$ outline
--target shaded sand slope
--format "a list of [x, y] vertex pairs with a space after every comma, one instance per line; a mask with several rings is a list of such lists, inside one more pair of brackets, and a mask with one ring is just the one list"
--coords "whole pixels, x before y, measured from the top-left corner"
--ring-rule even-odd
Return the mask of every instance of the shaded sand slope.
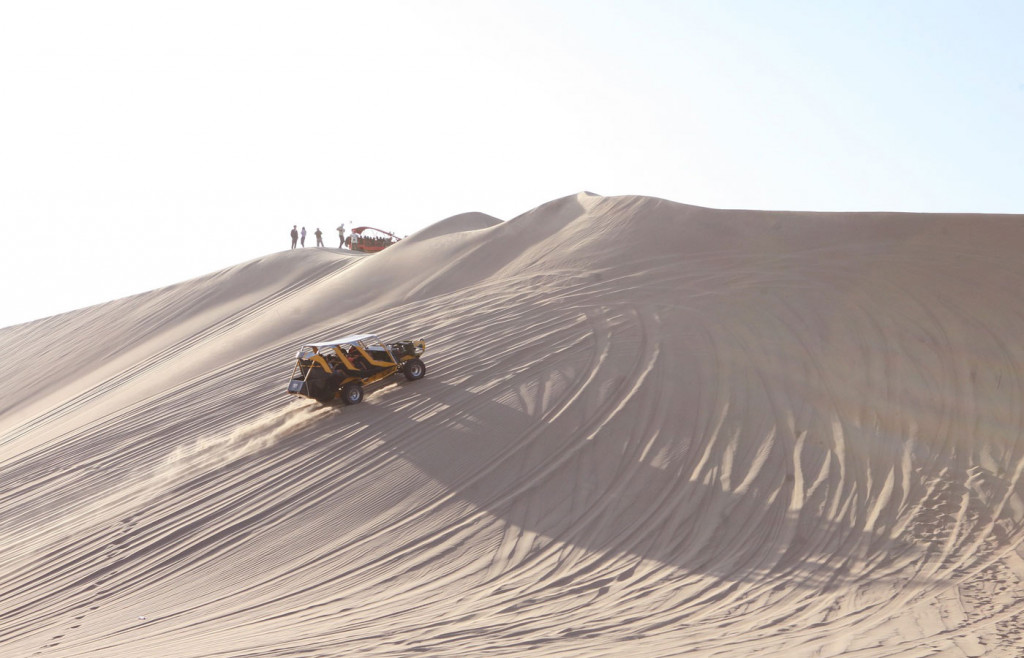
[[[3, 346], [0, 424], [0, 649], [14, 656], [668, 655], [1015, 655], [1024, 638], [1023, 332], [1024, 218], [1017, 216], [795, 213], [708, 210], [645, 197], [606, 198], [585, 193], [551, 202], [504, 224], [476, 214], [446, 220], [377, 255], [365, 257], [324, 250], [284, 252], [163, 290], [0, 331]], [[428, 341], [426, 379], [386, 385], [355, 407], [324, 407], [283, 394], [294, 350], [303, 340], [365, 330]], [[32, 377], [37, 349], [68, 354], [58, 377]]]

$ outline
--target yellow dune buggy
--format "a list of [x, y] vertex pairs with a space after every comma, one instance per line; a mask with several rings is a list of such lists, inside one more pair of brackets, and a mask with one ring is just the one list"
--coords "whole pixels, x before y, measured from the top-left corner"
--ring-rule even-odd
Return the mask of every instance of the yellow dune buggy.
[[347, 405], [353, 405], [362, 401], [365, 387], [382, 381], [401, 372], [409, 382], [420, 379], [426, 374], [426, 368], [420, 357], [425, 349], [425, 342], [421, 340], [412, 341], [408, 340], [385, 344], [375, 335], [350, 335], [334, 341], [302, 345], [296, 356], [296, 361], [288, 387], [288, 393], [315, 399], [323, 403], [329, 403], [339, 398]]

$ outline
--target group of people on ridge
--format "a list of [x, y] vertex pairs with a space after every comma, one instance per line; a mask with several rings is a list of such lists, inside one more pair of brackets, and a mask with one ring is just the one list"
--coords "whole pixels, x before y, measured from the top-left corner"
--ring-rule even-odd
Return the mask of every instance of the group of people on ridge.
[[[304, 248], [307, 234], [306, 227], [302, 227], [300, 232], [296, 224], [293, 227], [290, 233], [291, 239], [291, 248], [294, 249], [299, 245]], [[339, 236], [339, 248], [343, 247], [345, 243], [345, 225], [343, 222], [337, 229]], [[323, 233], [317, 227], [314, 233], [317, 241], [316, 247], [325, 247], [322, 237]]]

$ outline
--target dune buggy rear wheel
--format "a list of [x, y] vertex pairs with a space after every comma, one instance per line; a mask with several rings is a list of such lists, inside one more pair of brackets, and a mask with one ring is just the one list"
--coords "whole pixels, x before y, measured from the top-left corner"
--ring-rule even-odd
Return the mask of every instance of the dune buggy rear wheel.
[[419, 359], [414, 358], [404, 363], [403, 368], [403, 372], [407, 380], [412, 381], [420, 379], [424, 376], [426, 371], [425, 364]]
[[344, 404], [349, 405], [357, 404], [363, 400], [363, 389], [361, 385], [355, 382], [351, 382], [342, 386], [341, 395]]

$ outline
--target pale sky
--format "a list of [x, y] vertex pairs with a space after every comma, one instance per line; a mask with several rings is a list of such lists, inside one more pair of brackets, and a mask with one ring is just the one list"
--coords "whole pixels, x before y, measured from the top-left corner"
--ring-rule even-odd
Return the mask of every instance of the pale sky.
[[637, 194], [720, 208], [1024, 213], [1024, 2], [1006, 1], [572, 0], [329, 2], [0, 2], [0, 275], [3, 279], [0, 327], [161, 287], [287, 248], [292, 224], [325, 230], [328, 246], [337, 246], [335, 226], [368, 224], [406, 234], [460, 212], [481, 211], [506, 220], [549, 200], [586, 190], [605, 195]]

